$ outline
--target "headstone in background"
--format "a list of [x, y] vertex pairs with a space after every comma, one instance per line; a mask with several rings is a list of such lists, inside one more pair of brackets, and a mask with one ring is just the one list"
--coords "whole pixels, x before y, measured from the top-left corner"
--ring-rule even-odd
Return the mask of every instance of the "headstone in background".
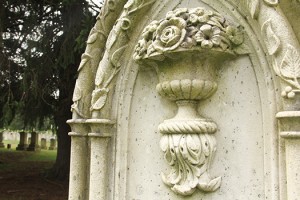
[[56, 145], [56, 139], [52, 138], [51, 140], [50, 138], [50, 145], [49, 150], [55, 150], [57, 148]]
[[46, 151], [47, 147], [47, 142], [46, 138], [41, 138], [41, 149], [45, 149]]
[[0, 132], [0, 148], [5, 148], [5, 146], [3, 142], [3, 132]]
[[11, 144], [7, 144], [7, 149], [11, 149]]
[[27, 139], [27, 133], [23, 131], [18, 133], [20, 134], [20, 138], [19, 143], [16, 149], [17, 150], [22, 150], [20, 151], [25, 150], [26, 150], [28, 146]]
[[39, 136], [37, 132], [32, 132], [31, 135], [31, 144], [30, 142], [28, 149], [27, 147], [27, 151], [36, 151], [40, 150], [40, 148], [38, 142], [38, 138]]

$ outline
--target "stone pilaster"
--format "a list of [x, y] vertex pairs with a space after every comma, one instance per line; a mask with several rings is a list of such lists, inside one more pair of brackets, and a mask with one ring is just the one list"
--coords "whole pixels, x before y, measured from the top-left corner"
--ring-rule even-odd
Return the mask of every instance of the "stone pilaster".
[[86, 121], [90, 126], [92, 131], [88, 135], [90, 139], [91, 150], [90, 155], [90, 175], [89, 186], [90, 184], [89, 193], [89, 199], [108, 199], [107, 193], [108, 191], [108, 177], [109, 153], [108, 151], [112, 133], [111, 129], [114, 123], [112, 121], [104, 119], [90, 119]]
[[285, 139], [286, 157], [286, 165], [287, 187], [287, 194], [288, 200], [295, 200], [299, 199], [300, 195], [300, 178], [299, 174], [300, 166], [300, 153], [299, 155], [300, 149], [300, 111], [285, 111], [283, 112], [279, 112], [277, 115], [280, 125], [280, 135]]
[[71, 149], [70, 172], [69, 195], [69, 200], [85, 200], [89, 199], [88, 194], [88, 190], [89, 186], [88, 182], [89, 178], [89, 152], [88, 137], [87, 137], [89, 130], [85, 123], [85, 120], [76, 119], [78, 120], [69, 120], [68, 122], [71, 127], [73, 132], [68, 133], [71, 138]]

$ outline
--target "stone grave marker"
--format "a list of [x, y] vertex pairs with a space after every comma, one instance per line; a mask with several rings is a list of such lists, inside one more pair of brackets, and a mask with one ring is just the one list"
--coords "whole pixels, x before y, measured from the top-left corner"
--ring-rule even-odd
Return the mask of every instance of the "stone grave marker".
[[27, 141], [29, 141], [29, 137], [27, 140], [27, 133], [23, 131], [19, 132], [20, 136], [19, 143], [17, 147], [16, 146], [16, 150], [25, 150], [28, 148], [28, 144]]
[[47, 149], [47, 142], [46, 138], [41, 138], [41, 149]]
[[300, 25], [300, 0], [234, 0], [220, 1], [198, 0], [107, 0], [104, 5], [89, 36], [86, 49], [82, 55], [73, 96], [72, 119], [68, 120], [72, 130], [69, 134], [71, 138], [71, 154], [69, 200], [81, 199], [86, 200], [229, 200], [263, 199], [274, 200], [300, 200], [300, 110]]
[[53, 150], [57, 149], [56, 144], [57, 146], [56, 141], [56, 139], [52, 138], [50, 140], [50, 145], [49, 150]]
[[0, 132], [0, 148], [5, 148], [5, 146], [3, 142], [3, 132]]

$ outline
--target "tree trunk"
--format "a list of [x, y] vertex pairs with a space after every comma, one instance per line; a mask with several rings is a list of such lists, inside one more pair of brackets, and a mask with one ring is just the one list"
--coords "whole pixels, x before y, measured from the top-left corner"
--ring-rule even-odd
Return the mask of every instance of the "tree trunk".
[[[75, 46], [75, 40], [79, 35], [82, 27], [81, 22], [84, 17], [84, 4], [76, 0], [74, 4], [69, 4], [65, 6], [62, 13], [62, 17], [64, 25], [64, 34], [66, 35], [62, 44], [74, 44], [67, 47], [62, 48], [60, 54], [68, 57], [68, 55], [73, 53], [74, 57], [73, 63], [72, 63], [65, 67], [60, 67], [58, 74], [60, 82], [59, 85], [59, 104], [55, 116], [55, 122], [58, 127], [57, 134], [58, 142], [58, 146], [56, 162], [53, 167], [50, 173], [50, 177], [60, 180], [64, 180], [68, 179], [69, 175], [70, 161], [70, 156], [71, 138], [67, 135], [71, 130], [69, 126], [66, 122], [67, 120], [72, 118], [71, 110], [72, 98], [75, 85], [77, 69], [79, 65], [81, 56], [81, 52], [68, 51]], [[79, 1], [84, 2], [84, 0]]]
[[59, 109], [56, 114], [55, 118], [55, 122], [58, 127], [57, 132], [58, 145], [56, 161], [50, 173], [50, 178], [56, 179], [59, 180], [67, 180], [69, 176], [70, 158], [70, 151], [71, 141], [69, 135], [68, 137], [68, 132], [70, 132], [70, 128], [66, 122], [67, 120], [71, 118], [71, 114], [70, 109], [71, 103], [70, 99], [64, 99], [66, 100], [62, 100], [59, 106]]

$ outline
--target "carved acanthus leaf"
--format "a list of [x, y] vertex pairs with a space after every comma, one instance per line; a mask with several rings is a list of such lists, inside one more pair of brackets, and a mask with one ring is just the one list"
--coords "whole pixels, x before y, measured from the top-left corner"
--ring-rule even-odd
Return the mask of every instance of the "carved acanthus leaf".
[[268, 53], [271, 55], [275, 54], [278, 50], [280, 46], [280, 40], [276, 34], [274, 32], [272, 28], [272, 24], [270, 19], [263, 24], [262, 28], [262, 32], [265, 37], [265, 41]]
[[208, 171], [210, 166], [210, 163], [214, 154], [216, 150], [216, 142], [214, 136], [209, 134], [165, 134], [161, 139], [160, 145], [166, 159], [169, 164], [172, 168], [171, 172], [168, 175], [162, 174], [162, 179], [164, 183], [170, 186], [173, 191], [179, 194], [184, 195], [191, 195], [197, 188], [203, 191], [207, 192], [211, 192], [216, 190], [220, 187], [221, 181], [220, 177], [213, 179], [211, 179]]
[[265, 3], [270, 6], [277, 6], [279, 2], [277, 1], [279, 0], [264, 0]]
[[289, 45], [288, 44], [288, 48], [279, 68], [276, 59], [273, 59], [273, 63], [272, 63], [275, 73], [284, 81], [288, 84], [281, 93], [281, 96], [285, 98], [293, 99], [295, 97], [296, 93], [300, 93], [300, 85], [298, 79], [299, 77], [300, 79], [300, 57], [298, 51], [293, 46]]
[[248, 6], [251, 16], [253, 19], [257, 19], [259, 13], [260, 5], [260, 0], [248, 0], [247, 2]]
[[300, 57], [298, 52], [293, 46], [289, 45], [288, 44], [288, 48], [284, 57], [281, 64], [280, 68], [281, 72], [284, 77], [296, 80], [298, 78], [300, 78]]

